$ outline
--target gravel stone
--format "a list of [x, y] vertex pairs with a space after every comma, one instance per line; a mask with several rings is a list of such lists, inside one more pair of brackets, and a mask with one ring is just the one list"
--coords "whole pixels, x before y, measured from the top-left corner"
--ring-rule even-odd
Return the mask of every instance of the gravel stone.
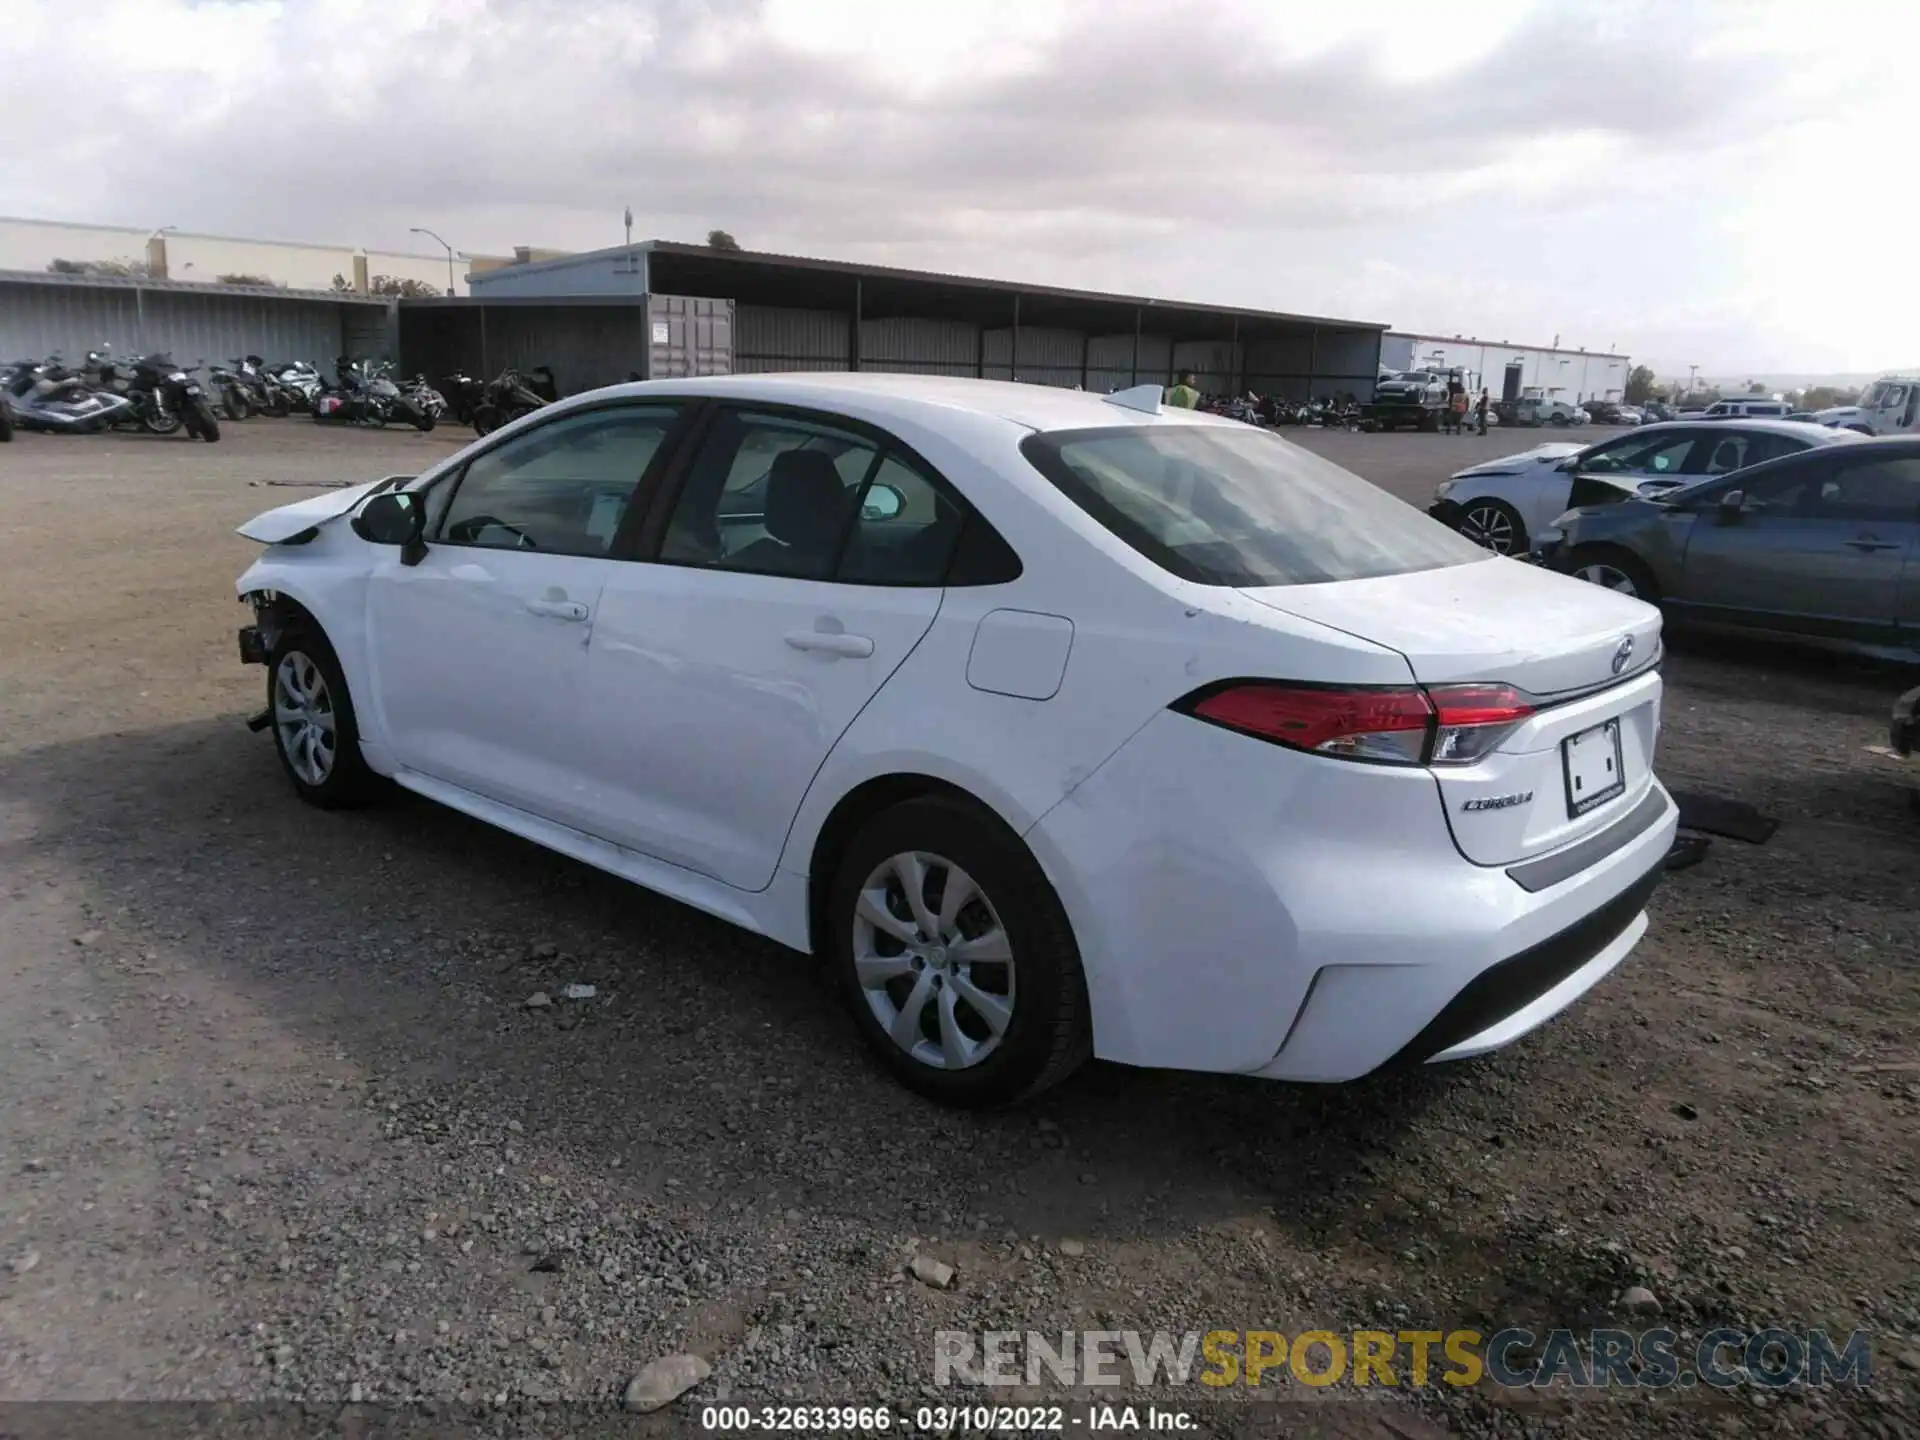
[[630, 1381], [625, 1390], [622, 1404], [627, 1411], [638, 1413], [648, 1413], [661, 1409], [708, 1378], [712, 1372], [709, 1362], [698, 1355], [682, 1353], [662, 1357], [651, 1362]]

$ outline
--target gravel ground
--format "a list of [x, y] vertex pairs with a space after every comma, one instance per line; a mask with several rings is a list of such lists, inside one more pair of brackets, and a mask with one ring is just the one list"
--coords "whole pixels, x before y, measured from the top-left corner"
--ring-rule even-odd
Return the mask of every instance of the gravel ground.
[[[1027, 1111], [981, 1117], [935, 1112], [881, 1077], [813, 968], [775, 947], [416, 799], [337, 817], [299, 806], [244, 716], [260, 704], [261, 672], [236, 663], [231, 580], [254, 551], [231, 527], [313, 484], [423, 467], [460, 437], [320, 431], [301, 422], [251, 421], [213, 447], [176, 440], [24, 437], [0, 451], [0, 1175], [0, 1400], [282, 1399], [369, 1405], [421, 1397], [538, 1430], [554, 1402], [612, 1402], [650, 1359], [686, 1351], [712, 1364], [695, 1399], [912, 1405], [930, 1397], [936, 1329], [1424, 1328], [1636, 1324], [1626, 1292], [1687, 1334], [1718, 1324], [1873, 1331], [1872, 1393], [1671, 1392], [1609, 1398], [1480, 1389], [1335, 1408], [1169, 1397], [1221, 1434], [1920, 1435], [1920, 1061], [1915, 931], [1920, 833], [1898, 768], [1874, 755], [1901, 672], [1695, 643], [1672, 655], [1661, 768], [1669, 783], [1747, 799], [1784, 822], [1763, 848], [1723, 840], [1656, 894], [1650, 935], [1621, 972], [1561, 1020], [1491, 1060], [1331, 1090], [1095, 1067]], [[1308, 434], [1302, 441], [1419, 503], [1448, 468], [1543, 438]], [[688, 1405], [631, 1420], [632, 1433], [675, 1434], [696, 1424]], [[918, 1255], [954, 1269], [944, 1290], [908, 1273]]]

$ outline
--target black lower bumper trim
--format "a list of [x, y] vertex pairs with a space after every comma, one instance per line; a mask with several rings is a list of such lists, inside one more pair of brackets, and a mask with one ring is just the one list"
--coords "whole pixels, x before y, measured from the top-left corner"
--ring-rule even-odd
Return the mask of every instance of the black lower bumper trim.
[[1649, 871], [1612, 900], [1574, 924], [1514, 956], [1494, 964], [1470, 981], [1426, 1026], [1379, 1069], [1390, 1070], [1419, 1065], [1520, 1011], [1585, 965], [1621, 935], [1640, 912], [1665, 873], [1664, 856], [1656, 860]]
[[1655, 785], [1630, 812], [1595, 834], [1554, 854], [1508, 868], [1508, 876], [1530, 893], [1536, 893], [1573, 877], [1625, 846], [1665, 818], [1671, 806], [1666, 794]]
[[266, 664], [267, 656], [263, 638], [259, 628], [255, 626], [240, 627], [238, 637], [240, 660], [245, 664]]
[[1452, 528], [1458, 528], [1463, 512], [1462, 506], [1452, 500], [1442, 499], [1431, 505], [1427, 512], [1429, 516]]

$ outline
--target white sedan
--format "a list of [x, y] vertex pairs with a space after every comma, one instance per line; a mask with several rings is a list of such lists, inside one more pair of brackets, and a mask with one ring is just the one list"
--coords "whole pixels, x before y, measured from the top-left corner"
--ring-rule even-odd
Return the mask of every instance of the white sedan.
[[1651, 770], [1661, 694], [1659, 613], [1635, 600], [1491, 555], [1351, 474], [1265, 431], [1160, 404], [1157, 388], [1105, 397], [1001, 382], [873, 375], [735, 376], [611, 387], [541, 409], [429, 469], [267, 511], [240, 531], [267, 547], [236, 586], [254, 612], [239, 649], [266, 669], [262, 715], [297, 795], [322, 808], [358, 804], [388, 781], [820, 958], [874, 1051], [906, 1084], [949, 1104], [1007, 1103], [1061, 1079], [1089, 1054], [1124, 1063], [1325, 1082], [1492, 1050], [1542, 1024], [1616, 967], [1639, 939], [1677, 813]]
[[1657, 493], [1836, 439], [1838, 432], [1804, 422], [1756, 421], [1682, 421], [1640, 426], [1595, 445], [1555, 441], [1461, 470], [1437, 486], [1428, 513], [1498, 554], [1524, 556], [1536, 538], [1573, 505], [1600, 503], [1637, 493]]

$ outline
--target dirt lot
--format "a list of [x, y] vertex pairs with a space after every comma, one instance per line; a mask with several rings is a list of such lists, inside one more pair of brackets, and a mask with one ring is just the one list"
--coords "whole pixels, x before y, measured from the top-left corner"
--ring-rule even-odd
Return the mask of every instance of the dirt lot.
[[[611, 1400], [648, 1359], [686, 1349], [713, 1360], [701, 1399], [913, 1404], [931, 1396], [936, 1329], [1425, 1329], [1670, 1324], [1689, 1338], [1716, 1324], [1873, 1332], [1872, 1393], [1670, 1392], [1588, 1399], [1484, 1388], [1341, 1408], [1179, 1396], [1219, 1434], [1683, 1434], [1920, 1435], [1920, 888], [1920, 830], [1896, 767], [1872, 755], [1901, 672], [1694, 644], [1672, 655], [1661, 768], [1669, 783], [1747, 799], [1783, 822], [1762, 848], [1723, 840], [1656, 894], [1650, 935], [1623, 970], [1561, 1020], [1497, 1058], [1401, 1079], [1325, 1090], [1094, 1067], [1029, 1111], [981, 1118], [933, 1112], [880, 1077], [812, 968], [770, 945], [417, 800], [337, 817], [298, 806], [245, 715], [261, 703], [263, 672], [237, 664], [232, 580], [254, 550], [231, 527], [308, 491], [279, 484], [370, 478], [448, 454], [458, 435], [328, 433], [301, 422], [251, 421], [214, 448], [182, 441], [24, 437], [0, 450], [0, 1240], [0, 1399], [431, 1398], [524, 1416], [542, 1402]], [[1516, 448], [1518, 437], [1307, 435], [1304, 442], [1416, 501], [1465, 460]], [[900, 1275], [916, 1249], [957, 1268], [947, 1291]], [[523, 1001], [578, 981], [599, 998], [530, 1012]], [[638, 1434], [694, 1428], [685, 1408], [637, 1421]], [[1651, 1289], [1659, 1317], [1628, 1316], [1623, 1291]]]

